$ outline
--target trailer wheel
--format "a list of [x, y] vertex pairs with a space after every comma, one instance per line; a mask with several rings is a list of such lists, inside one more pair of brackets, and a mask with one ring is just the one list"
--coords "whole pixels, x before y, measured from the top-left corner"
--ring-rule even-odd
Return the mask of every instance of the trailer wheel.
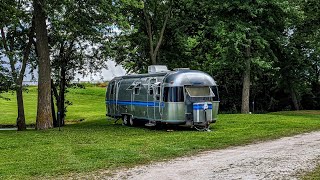
[[127, 115], [123, 115], [122, 121], [123, 119], [123, 125], [129, 125], [128, 121], [128, 117], [131, 117]]
[[203, 126], [199, 126], [195, 125], [194, 128], [199, 131], [211, 131], [209, 128], [209, 123], [207, 123]]
[[135, 124], [133, 119], [132, 116], [128, 116], [128, 119], [130, 126], [134, 126]]

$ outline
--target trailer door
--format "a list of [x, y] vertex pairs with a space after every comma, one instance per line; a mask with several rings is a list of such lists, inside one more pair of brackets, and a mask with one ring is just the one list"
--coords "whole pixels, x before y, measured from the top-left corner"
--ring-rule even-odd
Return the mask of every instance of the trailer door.
[[162, 97], [161, 94], [161, 84], [160, 82], [156, 82], [156, 80], [157, 79], [153, 78], [149, 80], [148, 87], [148, 93], [147, 97], [148, 105], [148, 119], [153, 120], [157, 120], [161, 119], [161, 110], [162, 112], [161, 103], [162, 105], [161, 101]]
[[157, 82], [154, 87], [154, 109], [153, 107], [154, 113], [154, 119], [156, 120], [160, 120], [161, 118], [161, 114], [162, 110], [161, 106], [162, 102], [162, 92], [161, 83], [159, 82]]
[[110, 115], [114, 116], [115, 114], [115, 102], [114, 104], [115, 100], [115, 81], [111, 81], [113, 82], [110, 82], [109, 86], [110, 90], [109, 88], [108, 99], [109, 100], [108, 107], [108, 111]]
[[115, 114], [120, 114], [119, 111], [119, 104], [118, 102], [119, 98], [118, 100], [119, 96], [118, 98], [119, 93], [119, 89], [121, 81], [117, 80], [116, 82], [115, 80], [114, 92], [115, 106]]
[[109, 88], [110, 86], [110, 93], [108, 94], [109, 98], [110, 102], [109, 100], [108, 108], [109, 110], [109, 114], [115, 116], [118, 114], [118, 108], [119, 110], [118, 103], [118, 99], [119, 87], [120, 81], [113, 81], [112, 83], [111, 81]]

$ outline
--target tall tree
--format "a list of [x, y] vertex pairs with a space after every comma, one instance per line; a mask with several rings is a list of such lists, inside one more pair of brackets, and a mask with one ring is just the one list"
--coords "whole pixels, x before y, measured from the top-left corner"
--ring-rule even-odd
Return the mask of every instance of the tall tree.
[[[287, 78], [286, 84], [287, 83], [290, 90], [290, 95], [295, 109], [303, 108], [301, 104], [302, 96], [307, 93], [315, 98], [320, 98], [319, 94], [320, 80], [319, 82], [320, 56], [320, 37], [319, 39], [320, 31], [320, 26], [318, 22], [320, 21], [320, 6], [318, 1], [312, 0], [305, 1], [294, 1], [297, 2], [296, 6], [300, 7], [303, 14], [301, 18], [294, 19], [290, 27], [291, 32], [291, 36], [288, 37], [287, 49], [286, 55], [291, 62], [282, 65], [286, 71], [282, 75]], [[309, 99], [310, 102], [314, 101], [314, 99]], [[314, 102], [315, 106], [317, 106], [317, 102]], [[289, 48], [291, 51], [288, 52]]]
[[319, 79], [315, 78], [317, 73], [316, 73], [319, 68], [319, 32], [320, 26], [317, 22], [320, 20], [319, 9], [319, 2], [312, 0], [304, 1], [298, 0], [290, 2], [289, 10], [291, 15], [287, 19], [287, 27], [285, 31], [286, 36], [283, 40], [283, 42], [280, 46], [276, 45], [272, 47], [278, 47], [277, 55], [281, 61], [276, 61], [275, 68], [279, 69], [276, 75], [277, 75], [278, 88], [283, 90], [289, 101], [285, 104], [291, 109], [298, 110], [305, 107], [315, 109], [318, 103], [316, 99], [318, 95]]
[[34, 13], [35, 17], [34, 19], [35, 23], [36, 42], [36, 46], [38, 57], [39, 78], [38, 79], [38, 103], [37, 108], [36, 129], [39, 130], [52, 128], [52, 120], [51, 97], [51, 71], [49, 55], [48, 38], [46, 20], [46, 11], [45, 13], [46, 1], [44, 0], [33, 0]]
[[252, 83], [251, 78], [252, 63], [259, 64], [271, 63], [276, 60], [271, 44], [281, 37], [285, 27], [284, 25], [286, 14], [278, 3], [275, 1], [262, 2], [258, 1], [249, 1], [245, 3], [241, 3], [240, 1], [232, 1], [226, 6], [220, 6], [218, 13], [222, 13], [223, 19], [218, 23], [224, 25], [227, 35], [226, 42], [222, 43], [227, 45], [226, 56], [229, 60], [229, 62], [234, 63], [234, 58], [238, 64], [237, 66], [242, 73], [242, 98], [241, 113], [247, 113], [251, 110], [249, 108], [250, 92], [250, 86]]
[[115, 51], [113, 55], [115, 61], [134, 71], [145, 72], [149, 64], [159, 64], [163, 63], [158, 58], [161, 46], [165, 40], [164, 39], [167, 27], [172, 17], [171, 13], [174, 7], [172, 0], [158, 1], [157, 0], [145, 1], [138, 0], [136, 1], [125, 2], [121, 3], [119, 17], [124, 16], [125, 18], [117, 22], [117, 26], [121, 31], [115, 39], [115, 43], [113, 47]]
[[51, 1], [49, 5], [50, 7], [48, 14], [50, 26], [49, 33], [49, 41], [53, 74], [54, 85], [56, 89], [54, 93], [57, 101], [58, 121], [60, 122], [54, 122], [54, 126], [60, 125], [64, 125], [64, 118], [66, 114], [66, 108], [65, 104], [69, 102], [65, 98], [65, 94], [70, 83], [74, 79], [75, 73], [79, 72], [85, 74], [98, 71], [105, 66], [106, 69], [106, 64], [109, 53], [109, 46], [108, 41], [114, 34], [114, 23], [115, 19], [114, 15], [117, 11], [116, 7], [117, 3], [110, 0], [89, 0], [79, 3], [76, 1]]
[[[218, 82], [223, 82], [224, 90], [230, 93], [232, 88], [236, 90], [233, 99], [237, 99], [242, 96], [241, 109], [243, 113], [249, 113], [250, 92], [251, 84], [256, 79], [252, 79], [253, 74], [266, 67], [270, 67], [277, 59], [272, 48], [272, 43], [280, 43], [285, 29], [285, 22], [287, 15], [282, 6], [282, 2], [272, 1], [229, 1], [225, 2], [219, 1], [182, 1], [175, 2], [179, 10], [173, 12], [174, 17], [167, 29], [167, 34], [171, 37], [166, 37], [166, 41], [163, 45], [161, 56], [169, 65], [179, 64], [197, 69], [204, 70], [215, 76]], [[178, 59], [183, 59], [184, 63], [177, 63]], [[232, 81], [225, 81], [226, 78]], [[235, 100], [231, 100], [233, 105]], [[260, 69], [251, 69], [255, 67]]]
[[32, 11], [28, 10], [29, 2], [11, 1], [5, 1], [1, 8], [1, 12], [7, 13], [7, 16], [2, 16], [0, 22], [1, 40], [0, 44], [1, 46], [0, 55], [3, 55], [9, 59], [10, 74], [14, 82], [14, 88], [16, 92], [17, 104], [18, 110], [17, 123], [18, 131], [24, 130], [26, 129], [24, 108], [23, 97], [22, 90], [23, 92], [23, 86], [22, 84], [25, 73], [26, 68], [32, 48], [34, 33], [34, 27], [32, 23]]

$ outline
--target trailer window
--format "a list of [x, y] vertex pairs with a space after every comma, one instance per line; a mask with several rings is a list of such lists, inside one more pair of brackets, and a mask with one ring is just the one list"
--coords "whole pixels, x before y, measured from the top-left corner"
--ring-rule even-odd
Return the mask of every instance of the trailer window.
[[140, 92], [140, 88], [134, 88], [134, 94], [138, 95]]
[[156, 100], [159, 101], [160, 99], [161, 86], [159, 83], [156, 88]]
[[157, 87], [157, 94], [160, 95], [161, 87], [159, 84]]
[[135, 84], [131, 84], [126, 90], [132, 90], [135, 86]]
[[149, 94], [149, 95], [153, 95], [153, 87], [149, 87], [149, 92], [148, 90]]
[[218, 87], [216, 86], [212, 86], [210, 87], [212, 91], [215, 96], [213, 97], [213, 101], [219, 101]]
[[140, 93], [141, 83], [137, 83], [134, 87], [133, 91], [134, 95], [135, 93], [136, 95]]
[[164, 94], [163, 98], [164, 102], [184, 102], [184, 98], [183, 87], [165, 87], [164, 90]]
[[141, 86], [141, 82], [135, 82], [131, 84], [126, 90], [131, 90], [136, 88], [140, 88]]
[[153, 95], [154, 93], [154, 89], [153, 88], [155, 87], [153, 87], [156, 82], [156, 79], [154, 78], [150, 79], [149, 78], [149, 83], [148, 88], [149, 86], [148, 91], [149, 95]]
[[195, 87], [197, 86], [188, 86], [190, 87], [186, 87], [186, 90], [190, 97], [213, 97], [215, 96], [211, 89], [207, 86]]

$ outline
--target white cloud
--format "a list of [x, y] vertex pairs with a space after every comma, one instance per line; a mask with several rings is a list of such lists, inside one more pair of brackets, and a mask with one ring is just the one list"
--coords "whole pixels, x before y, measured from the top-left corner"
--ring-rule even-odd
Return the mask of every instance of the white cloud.
[[120, 65], [116, 65], [116, 64], [114, 61], [108, 60], [107, 64], [108, 68], [109, 69], [102, 69], [101, 73], [91, 74], [88, 75], [84, 77], [80, 74], [77, 74], [75, 77], [75, 82], [76, 80], [77, 82], [79, 77], [79, 81], [87, 81], [85, 82], [96, 81], [109, 81], [115, 77], [122, 76], [126, 74], [127, 73], [125, 69]]

